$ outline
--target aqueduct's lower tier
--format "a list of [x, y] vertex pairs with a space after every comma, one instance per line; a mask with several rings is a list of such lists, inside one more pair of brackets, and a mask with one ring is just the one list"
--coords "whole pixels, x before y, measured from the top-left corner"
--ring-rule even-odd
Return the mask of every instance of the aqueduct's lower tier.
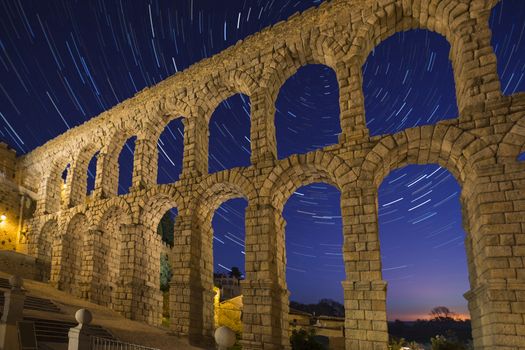
[[[169, 252], [173, 273], [170, 291], [171, 330], [197, 341], [210, 337], [214, 327], [212, 229], [211, 221], [215, 210], [226, 200], [241, 197], [248, 201], [246, 212], [245, 264], [246, 278], [243, 282], [243, 349], [289, 349], [289, 294], [286, 283], [285, 224], [282, 214], [284, 203], [298, 187], [316, 182], [325, 182], [340, 189], [344, 241], [342, 249], [346, 278], [341, 284], [344, 290], [346, 349], [385, 349], [388, 340], [386, 306], [387, 282], [382, 278], [378, 223], [377, 193], [380, 183], [389, 172], [404, 165], [436, 163], [452, 172], [462, 189], [461, 200], [471, 289], [466, 293], [472, 320], [475, 349], [525, 349], [525, 163], [517, 161], [517, 155], [525, 150], [525, 97], [513, 98], [506, 98], [470, 119], [464, 118], [406, 130], [395, 135], [355, 140], [349, 140], [322, 150], [203, 176], [184, 176], [178, 183], [131, 190], [127, 195], [103, 199], [90, 196], [84, 204], [31, 218], [26, 235], [28, 252], [49, 265], [49, 280], [59, 288], [112, 308], [130, 318], [158, 324], [161, 318], [162, 298], [159, 288], [160, 253]], [[164, 213], [174, 207], [178, 209], [173, 248], [165, 247], [155, 229]]]

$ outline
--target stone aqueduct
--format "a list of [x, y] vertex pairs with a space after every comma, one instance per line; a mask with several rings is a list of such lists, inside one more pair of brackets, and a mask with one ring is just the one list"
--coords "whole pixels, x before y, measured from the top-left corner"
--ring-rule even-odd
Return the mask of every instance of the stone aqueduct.
[[[228, 198], [247, 198], [244, 296], [243, 345], [245, 349], [280, 349], [289, 347], [288, 296], [285, 275], [285, 254], [283, 204], [299, 186], [322, 181], [340, 189], [344, 239], [343, 250], [346, 278], [342, 283], [345, 300], [347, 349], [387, 349], [386, 284], [382, 277], [378, 229], [377, 196], [379, 183], [392, 170], [408, 164], [437, 163], [451, 172], [462, 187], [461, 197], [471, 289], [467, 293], [476, 349], [525, 349], [525, 164], [516, 158], [525, 148], [525, 95], [502, 96], [487, 19], [497, 0], [332, 0], [267, 29], [210, 58], [202, 61], [54, 139], [16, 161], [16, 182], [37, 193], [37, 210], [27, 224], [27, 252], [51, 264], [50, 282], [62, 289], [113, 308], [125, 316], [155, 324], [160, 322], [162, 299], [159, 289], [159, 255], [165, 248], [155, 230], [165, 210], [177, 207], [175, 244], [169, 253], [174, 272], [170, 292], [171, 330], [197, 340], [210, 336], [213, 330], [212, 213]], [[396, 32], [415, 28], [427, 29], [441, 34], [449, 41], [459, 114], [458, 118], [389, 135], [370, 137], [365, 122], [361, 67], [374, 46]], [[341, 135], [337, 144], [306, 154], [277, 159], [274, 119], [275, 101], [281, 85], [304, 64], [324, 64], [334, 69], [339, 83]], [[208, 122], [218, 103], [238, 92], [251, 97], [251, 166], [208, 174]], [[184, 116], [184, 148], [182, 176], [177, 183], [157, 185], [157, 140], [169, 120]], [[136, 135], [132, 187], [127, 195], [117, 195], [118, 155], [126, 139]], [[86, 196], [87, 166], [98, 151], [95, 191]], [[66, 185], [63, 191], [61, 173], [70, 164]]]

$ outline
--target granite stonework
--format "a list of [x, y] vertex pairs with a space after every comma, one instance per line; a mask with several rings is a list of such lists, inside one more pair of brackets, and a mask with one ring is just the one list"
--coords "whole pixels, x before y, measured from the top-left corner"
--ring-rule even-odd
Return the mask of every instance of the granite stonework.
[[[347, 349], [386, 349], [388, 340], [386, 306], [387, 284], [382, 276], [377, 211], [378, 186], [389, 172], [404, 165], [437, 163], [451, 172], [460, 185], [471, 291], [466, 292], [472, 320], [475, 349], [490, 350], [525, 349], [525, 164], [516, 158], [525, 148], [525, 93], [502, 96], [488, 21], [495, 0], [332, 0], [270, 27], [136, 95], [78, 127], [72, 129], [16, 160], [15, 184], [36, 193], [36, 210], [31, 220], [25, 220], [27, 229], [19, 248], [49, 265], [49, 281], [58, 288], [110, 307], [132, 319], [157, 324], [161, 321], [162, 297], [159, 288], [159, 255], [166, 250], [155, 230], [165, 211], [177, 207], [175, 246], [169, 251], [174, 273], [170, 289], [171, 328], [175, 332], [196, 340], [212, 338], [214, 329], [213, 292], [212, 215], [221, 203], [238, 196], [247, 199], [246, 220], [246, 278], [243, 282], [243, 349], [289, 349], [289, 334], [283, 206], [297, 187], [323, 181], [340, 189], [344, 241], [343, 250], [346, 278], [342, 283], [345, 299]], [[404, 130], [396, 134], [370, 137], [365, 121], [361, 68], [371, 50], [391, 34], [415, 28], [429, 29], [442, 35], [449, 41], [459, 114], [458, 118]], [[323, 64], [335, 69], [339, 85], [341, 135], [337, 144], [316, 151], [279, 160], [277, 156], [274, 117], [277, 94], [286, 80], [305, 64]], [[239, 92], [251, 97], [251, 166], [208, 174], [208, 122], [219, 102]], [[157, 141], [165, 126], [174, 118], [184, 117], [184, 155], [181, 179], [174, 184], [157, 185]], [[132, 186], [128, 194], [117, 196], [118, 156], [127, 138], [137, 136]], [[87, 166], [98, 151], [95, 191], [86, 196]], [[69, 163], [69, 172], [64, 186], [61, 175]]]

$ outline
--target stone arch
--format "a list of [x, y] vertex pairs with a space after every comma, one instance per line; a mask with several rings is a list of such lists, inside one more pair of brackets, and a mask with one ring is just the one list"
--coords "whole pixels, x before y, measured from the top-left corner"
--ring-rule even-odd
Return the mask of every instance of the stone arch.
[[126, 141], [132, 137], [136, 136], [137, 132], [129, 128], [117, 128], [106, 141], [105, 145], [101, 150], [97, 164], [96, 184], [95, 187], [99, 193], [99, 197], [104, 198], [112, 197], [118, 193], [119, 173], [119, 155], [123, 148]]
[[255, 197], [256, 191], [254, 187], [241, 173], [234, 170], [231, 170], [213, 174], [204, 179], [199, 187], [197, 198], [198, 198], [192, 219], [192, 225], [198, 233], [198, 240], [192, 245], [191, 252], [192, 260], [199, 264], [198, 273], [191, 277], [192, 281], [196, 281], [202, 290], [202, 294], [194, 296], [199, 300], [194, 302], [200, 306], [192, 312], [196, 317], [192, 320], [193, 324], [189, 327], [203, 330], [204, 335], [210, 336], [214, 326], [214, 308], [213, 298], [215, 294], [213, 291], [213, 236], [212, 219], [215, 212], [221, 204], [231, 199], [238, 198], [244, 198], [249, 201]]
[[156, 228], [162, 217], [166, 211], [172, 208], [182, 208], [184, 205], [184, 201], [182, 196], [178, 189], [169, 185], [159, 186], [147, 192], [144, 197], [145, 199], [145, 203], [141, 208], [140, 213], [140, 217], [135, 219], [148, 227]]
[[[420, 8], [413, 7], [411, 2], [398, 0], [384, 7], [377, 8], [363, 18], [363, 23], [356, 28], [354, 38], [347, 57], [351, 60], [356, 59], [359, 64], [359, 69], [363, 65], [366, 59], [375, 46], [396, 32], [419, 28], [436, 32], [444, 36], [450, 44], [451, 48], [449, 56], [452, 64], [455, 83], [458, 109], [461, 113], [470, 105], [486, 100], [488, 95], [493, 98], [499, 98], [501, 94], [495, 61], [480, 65], [479, 59], [464, 54], [465, 47], [474, 45], [480, 49], [486, 50], [485, 56], [495, 57], [490, 44], [490, 40], [480, 35], [471, 35], [466, 33], [476, 32], [480, 33], [484, 31], [490, 33], [488, 26], [488, 17], [484, 20], [472, 21], [468, 5], [457, 0], [444, 0], [435, 5], [423, 1]], [[490, 94], [480, 93], [474, 86], [480, 85], [482, 81], [485, 86], [491, 85]], [[430, 6], [435, 6], [435, 11], [430, 11]], [[467, 70], [465, 67], [472, 67]]]
[[40, 230], [37, 240], [37, 248], [36, 252], [37, 262], [40, 267], [42, 271], [42, 279], [45, 283], [51, 278], [51, 274], [53, 262], [53, 257], [56, 240], [59, 235], [59, 228], [58, 221], [52, 218], [45, 222]]
[[128, 260], [131, 253], [126, 248], [127, 237], [123, 226], [131, 224], [131, 216], [126, 207], [110, 201], [100, 209], [101, 214], [99, 219], [96, 224], [96, 229], [90, 233], [90, 237], [91, 253], [88, 259], [92, 265], [86, 269], [92, 273], [87, 279], [90, 281], [91, 289], [88, 295], [93, 302], [110, 307], [117, 310], [119, 305], [119, 292], [122, 288], [125, 276], [124, 271], [128, 267]]
[[385, 177], [393, 170], [411, 164], [425, 164], [436, 163], [445, 168], [453, 175], [461, 188], [460, 200], [462, 207], [463, 225], [468, 235], [466, 241], [468, 264], [471, 284], [473, 288], [477, 285], [477, 267], [482, 259], [482, 252], [472, 252], [471, 244], [480, 237], [469, 237], [476, 232], [472, 228], [475, 223], [471, 221], [471, 216], [475, 214], [476, 208], [470, 208], [468, 199], [473, 188], [472, 183], [477, 177], [477, 169], [478, 165], [495, 164], [495, 153], [493, 148], [472, 134], [450, 125], [439, 124], [435, 126], [426, 126], [410, 129], [381, 139], [372, 150], [368, 152], [362, 164], [357, 183], [374, 191], [375, 205], [377, 209], [377, 190]]
[[279, 211], [282, 211], [284, 204], [292, 193], [298, 188], [305, 185], [316, 182], [325, 182], [333, 186], [341, 191], [355, 181], [357, 176], [348, 164], [343, 160], [337, 156], [321, 151], [317, 151], [306, 154], [300, 155], [294, 155], [287, 159], [281, 161], [267, 177], [264, 181], [260, 192], [260, 196], [263, 201], [269, 200], [272, 206]]
[[[180, 118], [184, 126], [184, 135], [183, 139], [186, 140], [186, 127], [188, 123], [188, 118], [192, 117], [190, 106], [182, 99], [170, 95], [164, 96], [151, 107], [152, 111], [148, 113], [145, 119], [137, 129], [135, 149], [133, 161], [133, 178], [132, 183], [134, 187], [143, 188], [156, 185], [158, 180], [159, 160], [160, 153], [158, 149], [161, 136], [171, 122]], [[184, 153], [187, 145], [183, 144], [183, 153], [181, 158], [184, 158]], [[134, 135], [129, 134], [128, 139]]]
[[198, 195], [198, 200], [194, 217], [198, 220], [209, 221], [211, 226], [211, 218], [215, 210], [219, 207], [221, 203], [230, 199], [242, 197], [248, 200], [255, 197], [257, 192], [253, 183], [243, 176], [242, 172], [234, 169], [216, 173], [210, 175], [202, 181], [197, 191]]
[[383, 137], [367, 154], [362, 164], [359, 180], [368, 183], [377, 188], [384, 178], [392, 170], [410, 164], [420, 164], [437, 163], [451, 172], [462, 187], [468, 179], [472, 179], [476, 175], [475, 165], [482, 164], [491, 164], [495, 162], [495, 153], [492, 147], [468, 131], [464, 131], [452, 125], [439, 124], [408, 129], [390, 136]]
[[264, 130], [264, 146], [277, 157], [277, 146], [275, 120], [277, 99], [285, 83], [302, 68], [312, 65], [322, 65], [331, 69], [336, 77], [339, 96], [339, 113], [338, 117], [341, 133], [338, 138], [339, 141], [344, 140], [347, 133], [355, 131], [356, 123], [351, 113], [353, 102], [350, 95], [350, 90], [346, 88], [350, 77], [350, 71], [346, 62], [340, 58], [345, 50], [343, 46], [326, 32], [321, 32], [319, 28], [313, 28], [304, 40], [297, 38], [293, 41], [288, 42], [276, 49], [269, 64], [265, 65], [265, 69], [262, 74], [261, 84], [265, 89], [253, 99], [263, 104], [265, 113], [252, 122]]
[[[324, 44], [320, 44], [322, 48], [316, 47], [326, 36], [319, 34], [319, 37], [311, 38], [312, 42], [303, 43], [302, 41], [296, 40], [293, 42], [289, 42], [277, 49], [271, 59], [272, 63], [266, 69], [263, 73], [263, 78], [264, 86], [267, 86], [272, 94], [273, 100], [275, 100], [283, 84], [302, 67], [311, 64], [319, 64], [327, 66], [335, 71], [339, 82], [338, 61], [335, 57], [335, 53], [331, 52], [327, 49], [326, 54], [322, 49]], [[337, 42], [332, 42], [335, 52], [344, 50], [338, 46]], [[315, 44], [315, 47], [310, 47]]]
[[355, 181], [356, 176], [351, 168], [339, 157], [324, 153], [320, 151], [316, 151], [305, 155], [294, 155], [275, 168], [273, 172], [269, 174], [264, 182], [259, 196], [262, 202], [269, 202], [274, 211], [273, 220], [273, 227], [277, 234], [275, 238], [277, 243], [276, 246], [277, 250], [276, 255], [277, 262], [276, 267], [277, 281], [281, 287], [286, 286], [286, 261], [285, 238], [285, 228], [286, 224], [283, 215], [284, 206], [292, 194], [300, 187], [315, 183], [325, 183], [337, 189], [342, 193], [343, 189]]
[[[221, 102], [237, 94], [244, 94], [250, 97], [253, 92], [251, 89], [253, 89], [257, 86], [249, 75], [239, 70], [234, 70], [221, 74], [213, 80], [208, 80], [203, 82], [194, 89], [195, 99], [192, 103], [192, 117], [204, 117], [208, 124], [212, 114]], [[197, 105], [199, 111], [194, 111]]]
[[74, 295], [81, 296], [80, 289], [85, 271], [84, 265], [85, 245], [87, 240], [89, 225], [87, 216], [80, 212], [73, 215], [67, 224], [66, 229], [62, 238], [60, 266], [60, 270], [58, 282], [58, 288]]
[[87, 189], [88, 167], [91, 161], [100, 150], [99, 146], [97, 146], [97, 141], [88, 144], [82, 147], [75, 157], [72, 168], [72, 178], [70, 187], [69, 204], [72, 206], [80, 205], [84, 202], [87, 194]]
[[518, 121], [515, 122], [511, 129], [507, 132], [498, 146], [497, 155], [497, 160], [504, 159], [508, 159], [511, 161], [515, 161], [520, 154], [525, 151], [525, 117], [521, 117]]
[[241, 93], [250, 96], [258, 87], [258, 85], [253, 77], [249, 73], [239, 69], [231, 68], [227, 68], [225, 73], [221, 80], [222, 84], [226, 85], [231, 91], [235, 91], [235, 93]]
[[[44, 213], [48, 214], [52, 214], [60, 210], [62, 205], [65, 193], [64, 183], [62, 178], [62, 174], [67, 167], [72, 162], [70, 156], [62, 156], [53, 161], [47, 173], [47, 177], [45, 179], [45, 185], [43, 186], [44, 192]], [[71, 182], [71, 168], [69, 168], [67, 176], [66, 183]]]

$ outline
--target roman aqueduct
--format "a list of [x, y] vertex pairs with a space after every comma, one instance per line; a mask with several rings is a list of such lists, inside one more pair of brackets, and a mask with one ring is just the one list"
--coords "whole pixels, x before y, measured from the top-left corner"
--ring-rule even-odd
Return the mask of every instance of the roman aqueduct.
[[[468, 300], [476, 349], [525, 349], [525, 164], [516, 159], [525, 149], [525, 94], [502, 95], [487, 19], [497, 0], [332, 0], [266, 29], [140, 93], [16, 160], [16, 182], [37, 194], [36, 211], [24, 227], [28, 253], [50, 265], [50, 282], [60, 289], [110, 307], [130, 318], [158, 325], [163, 301], [159, 288], [159, 255], [168, 249], [174, 274], [170, 290], [171, 330], [196, 340], [208, 337], [213, 333], [213, 265], [211, 220], [215, 210], [226, 200], [241, 197], [249, 202], [246, 212], [245, 265], [243, 324], [243, 349], [280, 349], [289, 347], [288, 303], [283, 210], [284, 203], [298, 187], [315, 182], [329, 183], [340, 190], [344, 240], [343, 253], [346, 275], [344, 282], [346, 349], [387, 349], [386, 299], [387, 284], [382, 277], [378, 229], [377, 196], [379, 183], [392, 170], [408, 164], [437, 164], [449, 170], [460, 184], [471, 290], [464, 295]], [[427, 29], [443, 35], [449, 41], [459, 114], [457, 118], [388, 135], [370, 137], [365, 122], [361, 68], [372, 48], [394, 33], [415, 28]], [[324, 64], [335, 70], [339, 86], [341, 131], [338, 143], [313, 152], [277, 159], [274, 121], [276, 96], [284, 82], [305, 64]], [[208, 174], [208, 121], [219, 102], [239, 92], [248, 95], [251, 102], [251, 165]], [[157, 185], [157, 141], [165, 126], [174, 118], [184, 117], [183, 171], [179, 182]], [[126, 139], [136, 135], [132, 187], [127, 195], [117, 195], [118, 156]], [[155, 230], [163, 214], [172, 207], [178, 208], [174, 248], [166, 248]], [[94, 193], [86, 195], [88, 161], [98, 152]], [[65, 187], [60, 174], [70, 164]]]

